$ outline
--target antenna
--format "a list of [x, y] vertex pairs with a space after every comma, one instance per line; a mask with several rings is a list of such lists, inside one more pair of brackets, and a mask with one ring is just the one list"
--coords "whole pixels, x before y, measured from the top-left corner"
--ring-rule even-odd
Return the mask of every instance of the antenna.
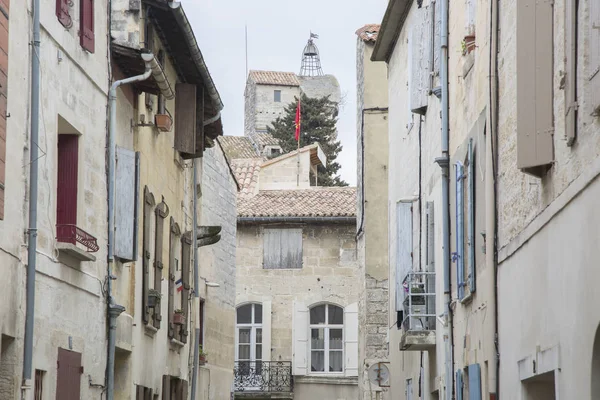
[[248, 73], [248, 40], [247, 23], [245, 26], [245, 59], [246, 71], [245, 79], [247, 79]]

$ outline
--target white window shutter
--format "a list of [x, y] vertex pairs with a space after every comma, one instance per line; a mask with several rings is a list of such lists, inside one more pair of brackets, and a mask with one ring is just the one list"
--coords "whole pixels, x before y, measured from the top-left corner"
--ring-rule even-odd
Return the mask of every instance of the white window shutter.
[[293, 375], [306, 375], [308, 372], [308, 356], [309, 352], [308, 345], [309, 317], [309, 311], [304, 303], [294, 301], [293, 330]]
[[359, 325], [358, 316], [358, 303], [354, 303], [347, 306], [344, 310], [344, 341], [345, 363], [345, 376], [358, 376], [358, 329]]
[[262, 302], [262, 361], [271, 361], [271, 314], [272, 304], [270, 300]]
[[590, 100], [595, 115], [600, 115], [600, 2], [591, 0], [589, 3], [590, 8], [589, 35], [589, 72], [588, 77], [590, 83], [588, 87], [592, 97]]
[[412, 271], [412, 251], [413, 245], [412, 238], [413, 234], [412, 229], [412, 203], [408, 202], [398, 202], [396, 206], [397, 236], [396, 261], [396, 311], [403, 311], [404, 291], [402, 283], [408, 272]]
[[115, 244], [114, 255], [124, 260], [130, 261], [135, 260], [134, 244], [136, 236], [136, 223], [135, 219], [136, 197], [136, 157], [135, 152], [121, 147], [117, 147], [116, 152], [115, 195]]
[[429, 86], [429, 81], [431, 69], [430, 63], [431, 59], [430, 47], [431, 25], [430, 20], [431, 16], [426, 8], [421, 8], [416, 11], [416, 17], [411, 39], [412, 39], [410, 57], [411, 68], [410, 85], [411, 89], [410, 94], [410, 108], [412, 112], [419, 114], [425, 114], [428, 104]]

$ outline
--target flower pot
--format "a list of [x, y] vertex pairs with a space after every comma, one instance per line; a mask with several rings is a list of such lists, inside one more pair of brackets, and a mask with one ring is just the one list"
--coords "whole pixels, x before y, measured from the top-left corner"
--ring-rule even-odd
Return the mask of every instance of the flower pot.
[[184, 314], [180, 313], [174, 313], [173, 316], [173, 323], [180, 326], [184, 325], [186, 321], [186, 318]]
[[206, 355], [200, 355], [199, 358], [199, 365], [205, 365], [207, 361], [206, 359]]
[[160, 302], [160, 294], [151, 292], [148, 294], [147, 305], [149, 308], [153, 308], [157, 307]]
[[475, 35], [468, 35], [464, 37], [465, 49], [465, 54], [468, 54], [474, 50], [476, 46], [475, 43]]
[[155, 125], [160, 131], [165, 132], [169, 132], [171, 129], [172, 125], [172, 121], [171, 117], [167, 114], [156, 114], [155, 117]]

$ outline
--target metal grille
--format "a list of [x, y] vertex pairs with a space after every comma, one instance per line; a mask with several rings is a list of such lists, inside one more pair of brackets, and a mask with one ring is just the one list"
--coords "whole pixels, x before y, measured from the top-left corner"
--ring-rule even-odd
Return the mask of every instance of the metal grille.
[[62, 242], [74, 244], [78, 243], [82, 244], [86, 248], [88, 252], [97, 252], [99, 249], [96, 238], [88, 233], [79, 228], [75, 225], [69, 224], [62, 224], [57, 226], [57, 236], [56, 238], [58, 242]]
[[35, 373], [35, 377], [34, 396], [34, 400], [42, 400], [43, 392], [43, 379], [45, 372], [45, 371], [40, 370], [36, 370]]
[[318, 38], [318, 35], [311, 33], [308, 41], [303, 51], [301, 65], [300, 76], [322, 76], [323, 72], [321, 66], [320, 57], [318, 49], [316, 45], [313, 40], [313, 38]]
[[281, 361], [274, 361], [270, 362], [264, 361], [241, 361], [235, 363], [234, 374], [234, 384], [236, 392], [292, 392], [293, 388], [292, 369], [291, 362]]

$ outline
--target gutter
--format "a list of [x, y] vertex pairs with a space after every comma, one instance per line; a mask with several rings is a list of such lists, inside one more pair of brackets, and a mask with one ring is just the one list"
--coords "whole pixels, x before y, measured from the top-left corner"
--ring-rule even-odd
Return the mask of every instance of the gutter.
[[240, 224], [271, 223], [323, 223], [346, 224], [352, 224], [356, 223], [356, 216], [348, 217], [342, 216], [304, 217], [275, 216], [271, 217], [238, 217], [236, 221]]
[[223, 104], [217, 90], [213, 80], [209, 72], [200, 50], [191, 26], [180, 2], [170, 2], [169, 7], [178, 23], [184, 31], [187, 43], [190, 50], [192, 59], [198, 68], [204, 82], [206, 91], [208, 92], [217, 113], [223, 109]]

